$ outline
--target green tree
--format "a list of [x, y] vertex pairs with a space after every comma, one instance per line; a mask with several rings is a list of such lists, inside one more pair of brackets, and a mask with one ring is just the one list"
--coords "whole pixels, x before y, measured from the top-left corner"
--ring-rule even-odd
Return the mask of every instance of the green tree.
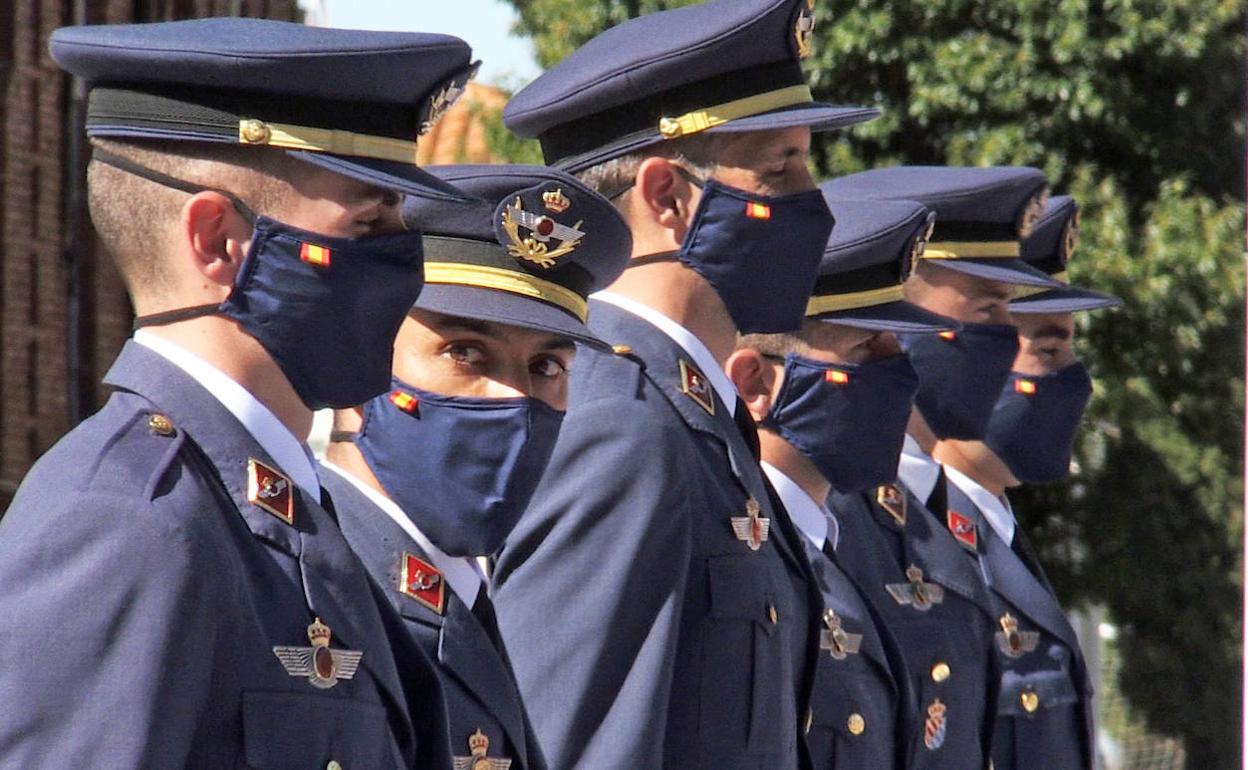
[[[1238, 765], [1239, 545], [1243, 525], [1241, 459], [1244, 402], [1243, 121], [1244, 3], [1231, 0], [819, 0], [814, 55], [806, 63], [817, 100], [880, 106], [884, 115], [872, 123], [822, 137], [814, 147], [814, 164], [825, 177], [896, 163], [1035, 165], [1046, 171], [1056, 191], [1073, 193], [1084, 207], [1082, 239], [1070, 271], [1074, 280], [1124, 297], [1121, 310], [1080, 314], [1081, 349], [1096, 378], [1097, 390], [1077, 455], [1082, 470], [1069, 482], [1022, 490], [1014, 499], [1020, 516], [1035, 538], [1065, 603], [1102, 602], [1121, 629], [1121, 688], [1154, 731], [1183, 737], [1193, 766], [1219, 768]], [[647, 12], [690, 4], [682, 0], [510, 0], [520, 13], [516, 31], [532, 36], [540, 63], [551, 65], [606, 27]]]

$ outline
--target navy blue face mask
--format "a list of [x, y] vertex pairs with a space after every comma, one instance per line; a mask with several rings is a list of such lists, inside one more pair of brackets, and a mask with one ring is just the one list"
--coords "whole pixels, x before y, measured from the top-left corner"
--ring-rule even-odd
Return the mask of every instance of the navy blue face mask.
[[[387, 389], [396, 333], [423, 287], [423, 253], [421, 232], [409, 231], [355, 238], [332, 237], [296, 228], [263, 216], [259, 217], [234, 194], [218, 190], [254, 228], [249, 249], [236, 275], [231, 292], [222, 303], [196, 306], [135, 318], [135, 329], [217, 314], [233, 319], [265, 348], [308, 409], [343, 408], [360, 404]], [[160, 184], [193, 194], [211, 189], [179, 180], [97, 148], [95, 159]]]
[[919, 377], [920, 385], [914, 401], [918, 410], [938, 439], [982, 439], [997, 399], [1013, 365], [1019, 346], [1016, 326], [964, 323], [959, 331], [936, 334], [922, 333], [899, 334], [898, 338]]
[[395, 379], [392, 392], [374, 398], [365, 405], [363, 425], [353, 439], [382, 487], [439, 549], [452, 556], [484, 556], [498, 551], [527, 506], [554, 449], [564, 414], [531, 397], [492, 399], [444, 396], [420, 390]]
[[712, 179], [704, 182], [690, 180], [702, 187], [702, 196], [695, 217], [682, 243], [678, 258], [710, 283], [723, 303], [740, 333], [773, 333], [797, 331], [801, 326], [827, 240], [835, 223], [819, 189], [776, 197], [765, 196], [726, 186]]
[[899, 355], [858, 364], [830, 364], [790, 354], [786, 357], [783, 383], [770, 412], [762, 422], [763, 427], [774, 430], [809, 459], [836, 491], [846, 493], [869, 489], [895, 481], [913, 396], [918, 387], [918, 378], [906, 357]]
[[1082, 363], [1076, 362], [1056, 372], [1042, 376], [1031, 376], [1012, 372], [997, 401], [983, 441], [1006, 463], [1017, 480], [1028, 483], [1041, 483], [1065, 478], [1069, 473], [1075, 435], [1093, 390], [1091, 378]]

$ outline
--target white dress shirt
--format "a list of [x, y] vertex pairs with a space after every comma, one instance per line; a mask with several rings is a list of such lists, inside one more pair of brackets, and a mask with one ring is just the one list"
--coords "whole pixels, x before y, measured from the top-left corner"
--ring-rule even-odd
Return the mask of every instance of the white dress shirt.
[[1007, 545], [1011, 545], [1016, 526], [1016, 520], [1007, 498], [996, 496], [968, 476], [946, 464], [945, 471], [948, 480], [959, 488], [979, 509], [989, 524], [996, 533]]
[[825, 505], [813, 499], [785, 473], [763, 460], [760, 464], [792, 520], [805, 537], [819, 549], [823, 549], [825, 541], [830, 541], [833, 549], [836, 549], [839, 538], [839, 526], [833, 514]]
[[704, 343], [681, 325], [652, 308], [622, 295], [606, 291], [599, 291], [590, 296], [594, 299], [611, 304], [635, 315], [652, 324], [669, 337], [691, 357], [728, 410], [729, 416], [735, 415], [737, 394], [733, 384]]
[[182, 370], [200, 384], [236, 418], [285, 474], [301, 489], [314, 500], [320, 501], [320, 486], [312, 455], [307, 445], [294, 436], [278, 418], [248, 390], [211, 364], [177, 344], [141, 328], [135, 332], [133, 340], [161, 356]]
[[443, 575], [447, 583], [465, 605], [471, 609], [476, 601], [483, 579], [474, 558], [451, 556], [437, 548], [402, 509], [392, 500], [340, 467], [327, 460], [323, 460], [321, 466], [340, 476], [364, 495], [399, 526], [421, 549], [431, 562]]
[[[922, 449], [914, 438], [907, 434], [904, 440], [903, 449], [899, 460], [898, 479], [922, 502], [926, 502], [933, 492], [940, 474], [940, 464]], [[945, 512], [934, 512], [941, 516]]]

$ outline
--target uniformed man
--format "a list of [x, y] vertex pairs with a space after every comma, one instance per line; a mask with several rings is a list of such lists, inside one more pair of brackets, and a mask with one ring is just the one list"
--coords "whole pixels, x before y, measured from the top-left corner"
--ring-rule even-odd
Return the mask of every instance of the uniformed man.
[[935, 211], [936, 219], [930, 242], [905, 285], [906, 298], [925, 309], [959, 320], [961, 329], [937, 334], [900, 334], [899, 339], [919, 377], [916, 405], [908, 424], [897, 482], [864, 494], [833, 494], [828, 503], [840, 523], [844, 542], [854, 544], [839, 551], [843, 565], [858, 581], [899, 640], [917, 702], [908, 742], [910, 767], [983, 768], [990, 759], [993, 693], [999, 680], [992, 648], [996, 614], [982, 578], [963, 551], [972, 544], [960, 519], [946, 519], [939, 465], [927, 455], [939, 436], [981, 435], [1018, 346], [1006, 305], [1016, 284], [1050, 286], [1056, 282], [1018, 258], [1019, 241], [1042, 209], [1047, 184], [1041, 171], [1022, 168], [940, 168], [902, 167], [864, 172], [830, 181], [823, 188], [833, 197], [851, 200], [914, 198]]
[[784, 332], [799, 328], [832, 219], [806, 168], [811, 131], [866, 120], [875, 110], [814, 104], [798, 61], [809, 52], [812, 9], [807, 0], [714, 0], [625, 22], [596, 37], [516, 95], [503, 113], [506, 125], [521, 136], [539, 138], [547, 163], [569, 169], [617, 203], [633, 234], [633, 259], [623, 276], [591, 302], [590, 329], [615, 347], [615, 355], [583, 350], [573, 372], [567, 419], [534, 500], [498, 559], [494, 593], [503, 635], [512, 651], [517, 678], [549, 761], [559, 768], [797, 767], [822, 609], [798, 535], [782, 512], [773, 511], [753, 448], [754, 426], [719, 366], [733, 351], [737, 332]]
[[800, 334], [744, 336], [724, 367], [755, 420], [759, 422], [763, 468], [782, 505], [807, 540], [805, 546], [824, 598], [819, 659], [811, 709], [807, 717], [807, 739], [816, 768], [904, 768], [913, 697], [896, 642], [840, 562], [838, 551], [857, 547], [841, 539], [837, 520], [824, 504], [832, 487], [843, 493], [872, 489], [895, 478], [898, 457], [918, 380], [897, 342], [894, 332], [931, 333], [957, 328], [957, 323], [902, 301], [902, 284], [916, 256], [922, 253], [932, 215], [923, 205], [907, 201], [857, 202], [828, 201], [837, 224], [828, 242]]
[[[943, 464], [949, 482], [948, 509], [971, 520], [978, 538], [976, 557], [998, 608], [996, 648], [1003, 670], [993, 742], [993, 761], [996, 768], [1092, 768], [1093, 747], [1091, 687], [1077, 638], [1011, 510], [1005, 489], [1024, 483], [1045, 483], [1068, 476], [1074, 438], [1093, 387], [1089, 375], [1073, 351], [1073, 312], [1120, 305], [1119, 299], [1073, 286], [1027, 293], [1009, 305], [1018, 329], [1020, 349], [1008, 379], [998, 399], [983, 440], [941, 440], [932, 455]], [[1066, 266], [1078, 240], [1078, 206], [1072, 198], [1054, 197], [1032, 235], [1023, 243], [1022, 254], [1030, 263], [1065, 282]]]
[[403, 214], [410, 227], [424, 233], [426, 287], [396, 336], [392, 389], [358, 409], [339, 411], [322, 479], [334, 498], [343, 532], [379, 588], [404, 618], [406, 631], [438, 664], [448, 704], [451, 741], [458, 765], [535, 770], [546, 767], [500, 641], [485, 579], [475, 559], [496, 553], [525, 508], [551, 454], [567, 400], [567, 384], [577, 342], [604, 347], [584, 326], [588, 293], [615, 280], [630, 257], [629, 230], [609, 202], [564, 173], [540, 166], [445, 166], [431, 169], [439, 178], [482, 200], [473, 206], [412, 197]]
[[366, 574], [339, 531], [304, 441], [315, 408], [356, 404], [387, 388], [393, 335], [421, 288], [420, 234], [402, 230], [397, 193], [451, 196], [450, 188], [413, 167], [416, 137], [471, 74], [467, 44], [448, 36], [337, 31], [251, 19], [214, 19], [160, 24], [65, 28], [52, 35], [52, 55], [64, 69], [92, 84], [86, 120], [96, 155], [89, 169], [88, 194], [93, 221], [125, 280], [141, 326], [106, 378], [116, 391], [104, 407], [58, 443], [33, 467], [0, 525], [0, 615], [5, 618], [0, 685], [0, 765], [7, 767], [443, 767], [450, 764], [442, 696], [433, 670], [418, 648], [392, 649], [385, 627], [399, 619], [374, 599]]

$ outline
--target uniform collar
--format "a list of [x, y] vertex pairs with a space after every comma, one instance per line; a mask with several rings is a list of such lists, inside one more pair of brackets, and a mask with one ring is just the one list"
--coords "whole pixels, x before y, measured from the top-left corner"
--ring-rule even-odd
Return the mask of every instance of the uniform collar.
[[351, 473], [327, 460], [322, 460], [320, 464], [350, 484], [390, 518], [413, 540], [432, 564], [440, 571], [451, 588], [467, 607], [472, 608], [475, 602], [483, 580], [473, 560], [467, 557], [450, 556], [435, 546], [404, 511], [392, 500], [358, 479]]
[[973, 479], [946, 464], [944, 469], [948, 479], [974, 503], [997, 535], [1008, 545], [1012, 544], [1016, 522], [1007, 498], [994, 495]]
[[134, 332], [134, 341], [167, 360], [190, 376], [223, 405], [240, 423], [277, 465], [301, 489], [314, 500], [321, 500], [320, 485], [311, 453], [306, 444], [297, 439], [273, 413], [245, 388], [220, 370], [179, 345], [143, 329]]
[[785, 473], [767, 462], [762, 460], [761, 466], [793, 522], [807, 539], [819, 550], [823, 549], [825, 541], [830, 541], [834, 551], [839, 539], [839, 524], [830, 510], [813, 499]]
[[732, 416], [735, 412], [737, 394], [733, 385], [705, 344], [683, 326], [652, 308], [625, 296], [607, 291], [592, 293], [591, 298], [613, 305], [643, 319], [657, 328], [670, 338], [693, 359], [694, 364], [700, 369]]
[[928, 501], [936, 486], [940, 473], [940, 464], [927, 453], [923, 451], [917, 441], [907, 433], [904, 440], [902, 453], [899, 460], [898, 477], [919, 501]]

